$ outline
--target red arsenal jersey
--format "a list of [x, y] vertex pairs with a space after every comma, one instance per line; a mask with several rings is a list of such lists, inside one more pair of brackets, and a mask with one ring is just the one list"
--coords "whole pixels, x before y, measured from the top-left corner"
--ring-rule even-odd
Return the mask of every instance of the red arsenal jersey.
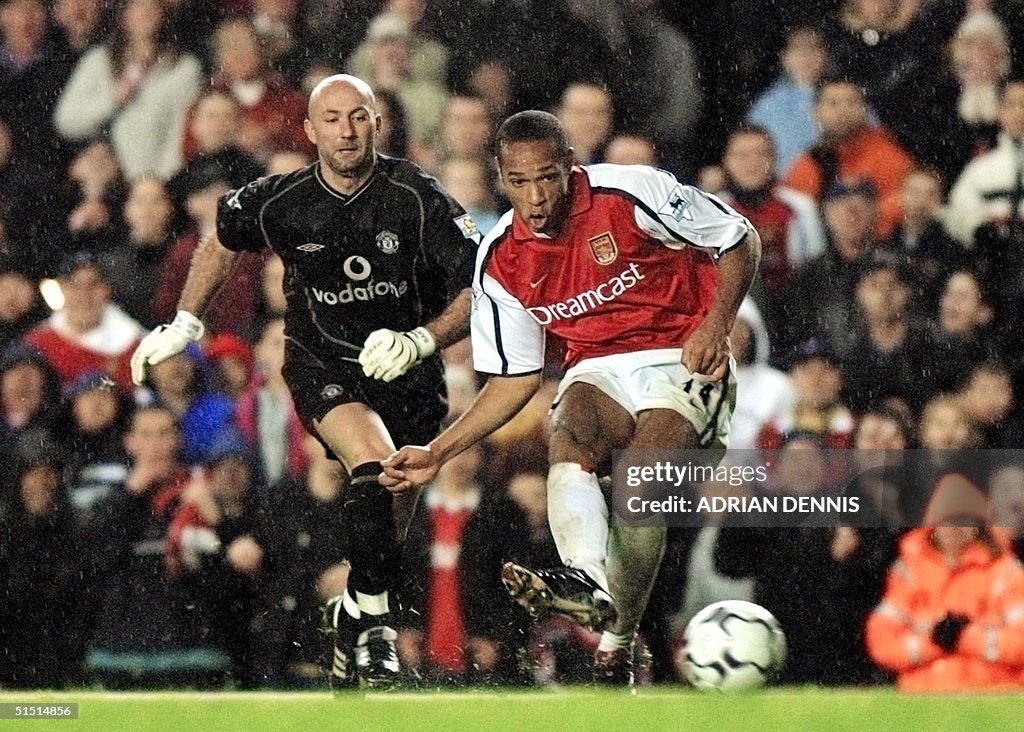
[[540, 371], [544, 361], [544, 328], [567, 341], [566, 368], [586, 358], [652, 349], [680, 347], [707, 314], [715, 297], [717, 283], [716, 258], [742, 241], [752, 225], [720, 200], [693, 187], [681, 184], [669, 173], [648, 167], [601, 164], [572, 170], [570, 213], [561, 233], [553, 239], [533, 233], [519, 216], [509, 210], [484, 240], [478, 252], [474, 285], [472, 340], [475, 369], [487, 374], [516, 375]]

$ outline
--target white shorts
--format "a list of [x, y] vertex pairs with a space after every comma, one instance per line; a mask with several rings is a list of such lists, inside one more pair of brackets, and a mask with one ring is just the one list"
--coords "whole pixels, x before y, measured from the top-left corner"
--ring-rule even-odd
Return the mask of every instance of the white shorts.
[[669, 409], [682, 415], [696, 429], [701, 447], [728, 447], [730, 421], [736, 398], [736, 363], [731, 357], [727, 377], [719, 382], [708, 382], [702, 377], [696, 377], [681, 364], [682, 349], [651, 350], [597, 357], [583, 360], [568, 370], [559, 385], [553, 404], [557, 405], [568, 388], [575, 383], [586, 383], [599, 389], [628, 411], [635, 420], [641, 411], [653, 409]]

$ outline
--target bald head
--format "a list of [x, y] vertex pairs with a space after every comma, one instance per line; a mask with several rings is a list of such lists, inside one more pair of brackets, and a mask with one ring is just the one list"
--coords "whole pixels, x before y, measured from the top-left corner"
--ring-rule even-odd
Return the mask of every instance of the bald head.
[[376, 160], [375, 143], [380, 126], [380, 116], [377, 112], [374, 94], [370, 86], [361, 79], [348, 75], [334, 75], [326, 78], [316, 85], [310, 95], [308, 114], [304, 126], [308, 139], [317, 147], [321, 170], [329, 184], [346, 195], [359, 187], [371, 174]]
[[308, 116], [311, 118], [326, 105], [338, 98], [343, 98], [347, 100], [358, 99], [359, 103], [376, 113], [376, 100], [372, 89], [369, 84], [357, 77], [346, 74], [336, 74], [325, 78], [316, 85], [310, 94], [308, 106]]

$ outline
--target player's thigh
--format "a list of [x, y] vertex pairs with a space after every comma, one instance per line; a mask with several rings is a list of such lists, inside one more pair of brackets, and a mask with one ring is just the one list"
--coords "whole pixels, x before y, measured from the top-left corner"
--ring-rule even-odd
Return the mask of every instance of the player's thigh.
[[[717, 465], [725, 455], [725, 446], [717, 440], [702, 439], [692, 421], [677, 410], [662, 408], [654, 408], [639, 413], [634, 433], [628, 444], [629, 451], [700, 450], [699, 454], [690, 454], [687, 459], [705, 465]], [[643, 454], [632, 454], [630, 458], [631, 462], [644, 461]]]
[[700, 447], [699, 435], [691, 421], [678, 411], [666, 408], [647, 409], [638, 414], [635, 428], [628, 445], [629, 449], [647, 450], [696, 449]]
[[596, 469], [610, 460], [612, 450], [621, 449], [627, 445], [633, 432], [634, 422], [628, 411], [601, 390], [590, 384], [578, 382], [570, 385], [562, 396], [552, 415], [549, 459], [552, 464], [563, 462], [573, 462]]
[[341, 461], [350, 474], [354, 468], [365, 463], [382, 461], [395, 450], [395, 445], [380, 415], [366, 404], [358, 402], [347, 402], [335, 406], [321, 418], [312, 422], [318, 435]]

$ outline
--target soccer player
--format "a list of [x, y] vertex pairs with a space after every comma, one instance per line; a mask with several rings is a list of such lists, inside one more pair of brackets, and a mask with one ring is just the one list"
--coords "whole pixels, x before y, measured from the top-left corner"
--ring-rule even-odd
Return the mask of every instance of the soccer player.
[[377, 482], [382, 460], [401, 444], [422, 442], [436, 435], [447, 408], [442, 364], [435, 352], [467, 335], [472, 267], [479, 237], [472, 219], [428, 176], [410, 162], [381, 155], [374, 148], [380, 122], [372, 89], [359, 78], [339, 74], [324, 79], [310, 94], [305, 132], [318, 150], [318, 162], [292, 173], [265, 177], [224, 195], [219, 202], [216, 228], [197, 249], [172, 323], [158, 327], [142, 341], [132, 359], [133, 380], [141, 385], [149, 367], [182, 350], [204, 333], [199, 317], [227, 278], [238, 252], [269, 247], [284, 260], [287, 307], [284, 375], [303, 423], [345, 467], [351, 476], [345, 499], [352, 571], [347, 592], [330, 607], [338, 634], [332, 677], [342, 685], [353, 681], [351, 655], [355, 649], [355, 674], [365, 686], [392, 685], [399, 673], [388, 599], [397, 582], [399, 547], [416, 501], [411, 492], [395, 498]]
[[613, 528], [609, 542], [608, 508], [598, 481], [615, 449], [675, 449], [722, 446], [727, 440], [735, 387], [728, 335], [759, 261], [760, 239], [747, 220], [721, 202], [659, 170], [641, 166], [597, 165], [577, 168], [562, 125], [547, 112], [527, 111], [508, 117], [495, 136], [501, 181], [513, 208], [485, 238], [477, 256], [471, 323], [475, 368], [492, 376], [469, 411], [425, 447], [406, 446], [385, 461], [381, 483], [399, 492], [429, 482], [441, 464], [511, 419], [541, 385], [545, 328], [567, 341], [566, 373], [554, 399], [548, 490], [549, 521], [565, 568], [533, 569], [509, 563], [503, 569], [503, 579], [516, 600], [535, 612], [557, 612], [604, 631], [595, 658], [595, 679], [615, 683], [632, 681], [631, 646], [664, 551], [666, 528]]

